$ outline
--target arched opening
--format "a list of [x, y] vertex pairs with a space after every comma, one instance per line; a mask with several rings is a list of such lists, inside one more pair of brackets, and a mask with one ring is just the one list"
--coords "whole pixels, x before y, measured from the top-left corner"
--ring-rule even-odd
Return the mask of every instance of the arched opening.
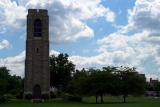
[[42, 35], [42, 24], [40, 19], [35, 19], [34, 24], [34, 36], [37, 37], [41, 37]]
[[36, 48], [36, 52], [39, 53], [39, 48]]
[[33, 91], [33, 99], [41, 99], [41, 89], [39, 85], [38, 84], [34, 86]]

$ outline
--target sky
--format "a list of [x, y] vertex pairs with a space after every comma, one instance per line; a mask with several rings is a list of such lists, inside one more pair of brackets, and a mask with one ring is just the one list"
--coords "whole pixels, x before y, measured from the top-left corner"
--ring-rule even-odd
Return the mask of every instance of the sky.
[[9, 69], [11, 74], [15, 74], [24, 77], [25, 44], [26, 40], [26, 17], [28, 9], [47, 9], [49, 14], [50, 46], [50, 54], [56, 55], [60, 53], [67, 53], [69, 56], [69, 60], [75, 64], [77, 69], [88, 68], [92, 67], [96, 68], [100, 68], [106, 66], [123, 66], [136, 67], [138, 72], [146, 74], [146, 77], [149, 78], [160, 79], [160, 10], [160, 0], [0, 0], [0, 66], [5, 66]]

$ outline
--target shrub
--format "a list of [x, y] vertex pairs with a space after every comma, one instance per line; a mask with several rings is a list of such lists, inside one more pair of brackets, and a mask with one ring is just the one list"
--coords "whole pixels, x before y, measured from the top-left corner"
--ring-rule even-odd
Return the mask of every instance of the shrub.
[[49, 95], [47, 94], [42, 94], [42, 99], [46, 100], [49, 99]]
[[30, 100], [32, 99], [32, 94], [26, 94], [25, 97], [25, 99]]
[[82, 97], [79, 96], [66, 94], [63, 98], [65, 101], [78, 102], [82, 102]]
[[21, 92], [17, 94], [16, 97], [18, 99], [23, 99], [23, 92]]
[[5, 94], [4, 96], [7, 100], [8, 101], [12, 99], [16, 99], [14, 98], [16, 97], [11, 94]]
[[56, 97], [55, 93], [51, 92], [50, 94], [50, 98], [56, 98]]
[[8, 101], [7, 97], [3, 95], [0, 95], [0, 103], [4, 103]]

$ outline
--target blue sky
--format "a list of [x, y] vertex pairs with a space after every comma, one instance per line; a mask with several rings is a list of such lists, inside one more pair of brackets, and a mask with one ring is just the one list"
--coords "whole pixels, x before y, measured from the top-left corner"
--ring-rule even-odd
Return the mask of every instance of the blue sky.
[[160, 74], [160, 45], [159, 47], [160, 39], [160, 31], [159, 33], [160, 26], [160, 22], [159, 18], [160, 14], [160, 0], [1, 0], [0, 5], [0, 66], [7, 66], [11, 70], [11, 74], [15, 74], [17, 75], [24, 76], [25, 45], [26, 35], [26, 20], [27, 10], [30, 8], [44, 9], [48, 9], [50, 20], [50, 54], [66, 53], [70, 55], [69, 60], [76, 64], [77, 69], [93, 67], [114, 66], [135, 66], [140, 73], [145, 73], [147, 77], [159, 78]]

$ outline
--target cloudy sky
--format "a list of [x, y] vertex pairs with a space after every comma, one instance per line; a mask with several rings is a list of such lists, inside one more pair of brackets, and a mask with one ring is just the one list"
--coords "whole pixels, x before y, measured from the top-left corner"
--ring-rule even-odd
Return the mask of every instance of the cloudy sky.
[[93, 67], [101, 68], [100, 67], [113, 65], [116, 66], [135, 66], [140, 73], [145, 73], [147, 77], [158, 78], [160, 77], [160, 10], [160, 0], [0, 0], [0, 66], [7, 66], [11, 70], [11, 74], [15, 74], [17, 75], [24, 76], [25, 45], [26, 35], [26, 17], [28, 8], [48, 9], [49, 13], [50, 21], [50, 53], [53, 54], [64, 53], [68, 53], [70, 57], [68, 58], [76, 64], [77, 69]]

